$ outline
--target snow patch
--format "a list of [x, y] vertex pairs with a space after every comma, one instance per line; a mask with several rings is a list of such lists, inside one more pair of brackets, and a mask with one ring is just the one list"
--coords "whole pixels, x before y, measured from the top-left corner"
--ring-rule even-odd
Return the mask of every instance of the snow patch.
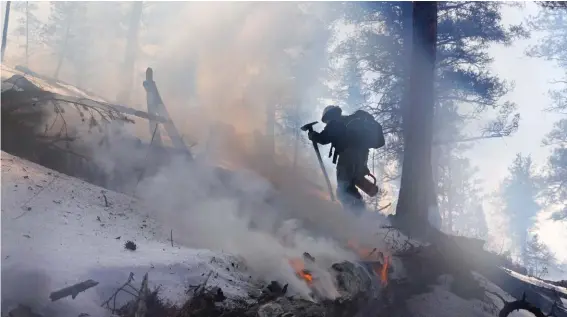
[[[206, 250], [191, 249], [175, 245], [175, 237], [183, 232], [173, 232], [174, 248], [166, 236], [159, 235], [159, 224], [146, 216], [148, 212], [140, 202], [123, 194], [115, 193], [2, 152], [1, 158], [2, 164], [2, 305], [8, 306], [23, 302], [43, 311], [53, 309], [70, 312], [85, 312], [100, 316], [102, 312], [98, 306], [126, 281], [130, 272], [134, 272], [137, 283], [141, 283], [142, 275], [149, 271], [150, 287], [162, 285], [165, 298], [177, 303], [186, 298], [185, 292], [188, 286], [201, 284], [211, 270], [215, 272], [207, 285], [222, 287], [228, 298], [246, 297], [248, 290], [258, 282], [252, 280], [237, 258], [230, 255]], [[95, 279], [99, 285], [82, 293], [74, 300], [68, 298], [52, 303], [47, 302], [51, 292], [87, 279]], [[128, 239], [138, 244], [136, 251], [125, 250], [124, 245]], [[35, 289], [36, 293], [28, 294], [30, 289]], [[110, 205], [105, 204], [104, 195]], [[129, 299], [126, 294], [121, 300]]]

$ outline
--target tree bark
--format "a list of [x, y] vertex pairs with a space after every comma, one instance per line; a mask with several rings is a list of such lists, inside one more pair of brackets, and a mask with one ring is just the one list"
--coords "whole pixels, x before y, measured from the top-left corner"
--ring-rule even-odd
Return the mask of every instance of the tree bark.
[[434, 194], [431, 159], [431, 151], [434, 102], [434, 75], [436, 48], [437, 24], [437, 2], [413, 2], [413, 41], [410, 76], [410, 88], [409, 103], [404, 120], [406, 128], [405, 134], [403, 166], [400, 190], [396, 214], [396, 219], [404, 228], [417, 233], [424, 229], [422, 224], [428, 224], [428, 208], [431, 204]]
[[403, 93], [401, 97], [402, 119], [402, 130], [404, 139], [407, 128], [405, 120], [409, 111], [410, 79], [410, 72], [413, 31], [413, 3], [409, 1], [400, 3], [401, 11], [403, 47], [402, 48], [402, 71]]
[[130, 16], [130, 21], [128, 33], [127, 43], [123, 65], [122, 74], [124, 81], [124, 89], [118, 96], [118, 101], [125, 104], [129, 102], [131, 94], [133, 83], [134, 68], [138, 50], [138, 36], [140, 25], [143, 9], [143, 1], [136, 1], [132, 3], [132, 10]]
[[7, 44], [8, 27], [9, 23], [9, 19], [10, 11], [11, 1], [7, 1], [6, 5], [6, 9], [4, 21], [3, 32], [1, 48], [1, 56], [0, 58], [2, 62], [4, 61], [4, 57]]

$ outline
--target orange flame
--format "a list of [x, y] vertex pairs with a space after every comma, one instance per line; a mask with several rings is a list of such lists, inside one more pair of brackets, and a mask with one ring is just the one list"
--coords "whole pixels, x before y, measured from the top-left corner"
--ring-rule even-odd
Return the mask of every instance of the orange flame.
[[347, 243], [348, 247], [357, 253], [361, 259], [369, 261], [382, 262], [382, 264], [378, 263], [373, 264], [373, 270], [377, 277], [379, 277], [382, 285], [385, 286], [388, 284], [388, 271], [390, 263], [389, 262], [389, 257], [376, 249], [376, 248], [371, 249], [360, 246], [355, 240], [349, 240]]
[[295, 258], [297, 259], [290, 259], [289, 262], [291, 266], [295, 271], [297, 276], [307, 282], [307, 284], [311, 284], [313, 281], [313, 277], [311, 273], [307, 270], [305, 269], [305, 265], [303, 261], [304, 260], [299, 259]]
[[380, 278], [383, 286], [387, 286], [388, 282], [388, 275], [389, 261], [389, 257], [385, 255], [384, 258], [384, 262], [382, 265], [382, 267], [380, 273]]

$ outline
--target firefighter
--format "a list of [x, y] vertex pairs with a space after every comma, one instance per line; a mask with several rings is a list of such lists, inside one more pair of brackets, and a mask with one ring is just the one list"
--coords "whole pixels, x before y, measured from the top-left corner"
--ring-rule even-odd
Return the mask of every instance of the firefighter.
[[322, 121], [326, 127], [320, 132], [310, 131], [308, 135], [310, 140], [323, 145], [331, 143], [331, 150], [328, 157], [333, 157], [333, 164], [336, 164], [337, 190], [337, 197], [343, 206], [349, 207], [358, 214], [366, 207], [363, 198], [356, 185], [357, 179], [369, 174], [367, 165], [369, 150], [371, 148], [381, 148], [385, 143], [382, 128], [371, 115], [364, 111], [360, 110], [351, 115], [346, 116], [342, 115], [342, 110], [339, 106], [330, 105], [323, 110]]

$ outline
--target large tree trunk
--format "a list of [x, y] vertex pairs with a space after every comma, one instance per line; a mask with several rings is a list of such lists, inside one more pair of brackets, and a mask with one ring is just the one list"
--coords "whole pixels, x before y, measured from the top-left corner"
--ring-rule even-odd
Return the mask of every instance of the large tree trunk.
[[396, 214], [396, 220], [404, 227], [411, 231], [420, 232], [428, 222], [428, 208], [432, 203], [434, 196], [431, 159], [432, 130], [434, 105], [433, 85], [436, 52], [437, 2], [413, 2], [413, 39], [409, 104], [404, 120], [406, 129], [405, 136], [402, 178]]
[[124, 90], [119, 93], [118, 101], [122, 103], [128, 103], [131, 95], [133, 83], [134, 68], [138, 50], [138, 36], [144, 3], [141, 1], [136, 1], [132, 3], [132, 10], [130, 16], [130, 21], [128, 33], [127, 43], [123, 65], [122, 71], [122, 75], [124, 79], [124, 85], [123, 83]]
[[407, 115], [410, 110], [410, 104], [409, 100], [410, 92], [410, 81], [411, 59], [413, 31], [413, 4], [410, 0], [406, 2], [400, 2], [402, 26], [402, 37], [403, 41], [402, 48], [402, 73], [403, 93], [400, 100], [402, 113], [402, 126], [403, 136], [405, 139], [405, 134], [407, 130], [406, 122]]
[[4, 56], [7, 44], [8, 27], [9, 23], [9, 19], [10, 11], [11, 1], [7, 1], [4, 22], [3, 31], [1, 47], [1, 56], [0, 58], [3, 63], [4, 57]]

